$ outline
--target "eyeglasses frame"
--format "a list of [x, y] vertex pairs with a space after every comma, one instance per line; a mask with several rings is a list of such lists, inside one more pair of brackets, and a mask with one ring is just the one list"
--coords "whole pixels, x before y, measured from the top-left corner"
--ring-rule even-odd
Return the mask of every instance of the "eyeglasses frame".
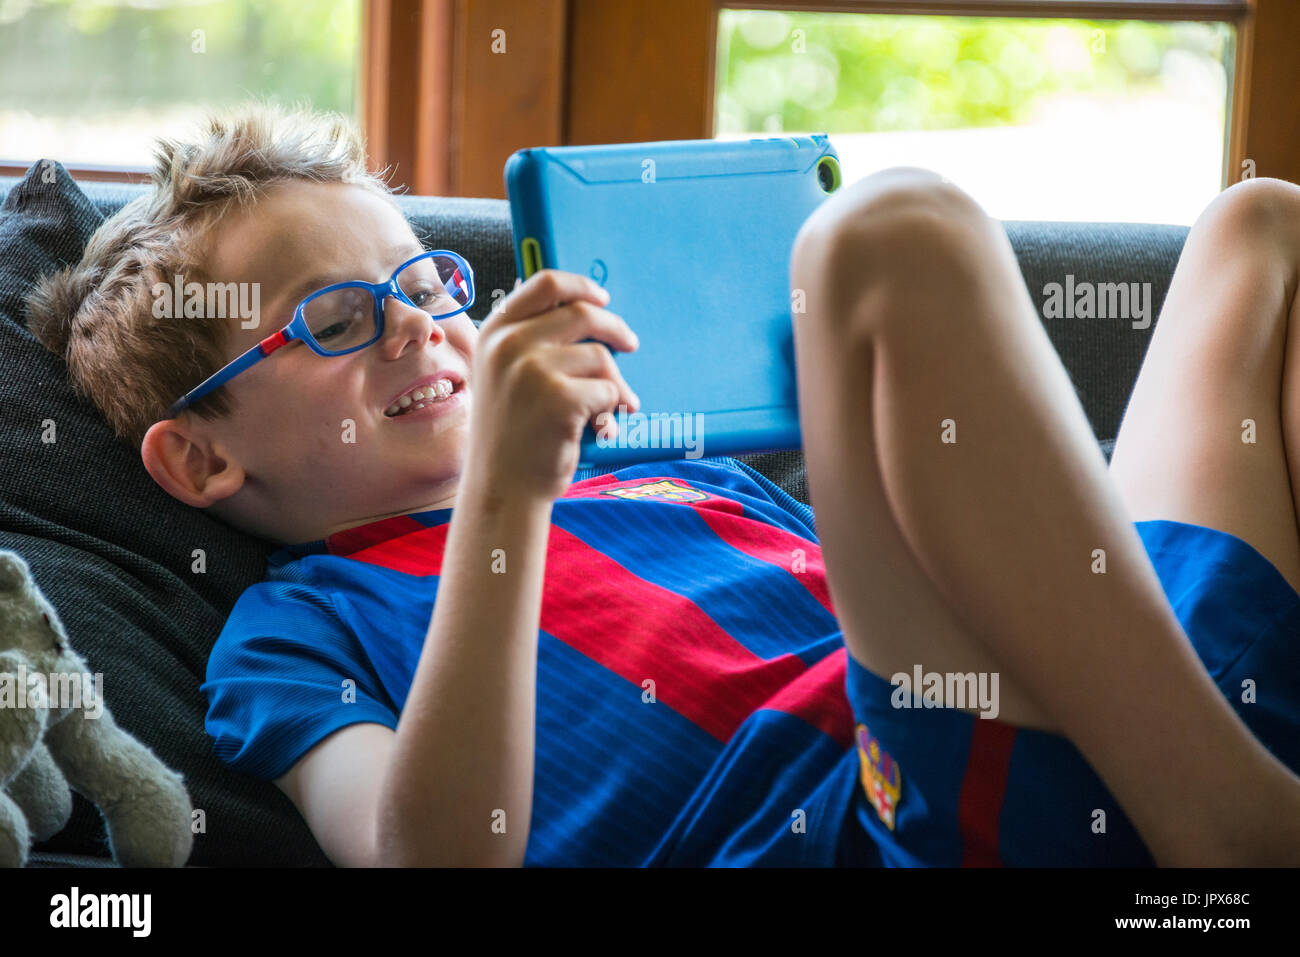
[[[271, 355], [275, 351], [295, 340], [302, 340], [316, 354], [325, 358], [349, 354], [368, 347], [383, 338], [385, 330], [385, 301], [391, 296], [419, 310], [397, 283], [397, 276], [415, 261], [440, 255], [452, 257], [462, 269], [468, 295], [466, 303], [454, 312], [432, 317], [438, 321], [451, 318], [466, 311], [474, 304], [476, 297], [473, 271], [465, 257], [450, 250], [440, 249], [426, 251], [409, 259], [397, 267], [386, 282], [373, 283], [357, 280], [341, 282], [314, 291], [299, 302], [290, 323], [277, 332], [267, 337], [213, 374], [174, 402], [168, 410], [164, 418], [171, 419], [242, 372]], [[374, 305], [375, 334], [364, 343], [342, 350], [328, 350], [314, 339], [305, 319], [305, 308], [312, 299], [343, 288], [363, 288], [370, 292]]]

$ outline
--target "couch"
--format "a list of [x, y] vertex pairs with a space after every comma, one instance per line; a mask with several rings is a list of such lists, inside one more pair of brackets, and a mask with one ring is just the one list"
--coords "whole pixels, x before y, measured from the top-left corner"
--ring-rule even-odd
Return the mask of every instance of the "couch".
[[[24, 298], [37, 275], [79, 259], [88, 239], [104, 218], [149, 187], [75, 181], [59, 163], [38, 160], [24, 177], [0, 178], [0, 531], [0, 548], [21, 552], [92, 670], [105, 674], [105, 697], [119, 723], [184, 776], [195, 808], [203, 810], [203, 830], [196, 835], [190, 866], [330, 866], [296, 809], [274, 785], [237, 774], [215, 758], [204, 730], [205, 701], [199, 692], [209, 651], [239, 593], [261, 578], [271, 544], [243, 535], [170, 498], [153, 483], [130, 447], [116, 439], [95, 410], [71, 391], [61, 360], [46, 352], [25, 328]], [[1108, 456], [1187, 231], [1184, 227], [1151, 225], [1005, 222], [1032, 300], [1042, 307], [1048, 283], [1151, 282], [1152, 322], [1143, 330], [1126, 319], [1043, 318], [1046, 330], [1071, 377], [1104, 455]], [[494, 289], [511, 290], [515, 280], [508, 203], [499, 200], [400, 196], [398, 202], [422, 241], [462, 252], [474, 267], [480, 295], [470, 318], [483, 320]], [[101, 820], [93, 806], [76, 794], [71, 821], [61, 833], [35, 848], [29, 866], [112, 866]], [[790, 451], [738, 456], [804, 503], [808, 499], [801, 452]], [[206, 571], [192, 571], [195, 548], [206, 554]], [[56, 424], [55, 442], [41, 441], [49, 419]]]

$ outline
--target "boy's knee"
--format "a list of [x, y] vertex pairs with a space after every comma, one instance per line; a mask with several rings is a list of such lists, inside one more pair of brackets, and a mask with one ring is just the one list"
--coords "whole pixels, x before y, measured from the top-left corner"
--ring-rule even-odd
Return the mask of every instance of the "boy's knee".
[[1294, 252], [1300, 252], [1300, 186], [1283, 180], [1268, 178], [1256, 178], [1235, 183], [1224, 190], [1209, 204], [1193, 228], [1203, 230], [1209, 229], [1243, 243], [1284, 241]]
[[942, 295], [959, 296], [964, 283], [986, 266], [990, 243], [1001, 228], [960, 188], [934, 173], [916, 168], [887, 169], [857, 182], [828, 198], [805, 222], [795, 240], [791, 267], [792, 285], [797, 289], [815, 285], [825, 309], [818, 311], [825, 318], [856, 316], [853, 304], [865, 296], [927, 298]]

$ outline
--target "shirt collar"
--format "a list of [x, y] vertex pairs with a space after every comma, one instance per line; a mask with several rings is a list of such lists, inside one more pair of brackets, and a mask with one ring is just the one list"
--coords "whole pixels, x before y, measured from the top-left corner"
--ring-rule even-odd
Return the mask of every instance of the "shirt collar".
[[346, 556], [389, 540], [426, 528], [434, 527], [446, 523], [452, 515], [453, 508], [443, 508], [391, 517], [348, 528], [314, 541], [283, 546], [270, 561], [276, 564], [314, 554], [324, 554]]
[[[346, 529], [315, 541], [283, 546], [270, 557], [270, 565], [276, 565], [314, 554], [349, 555], [383, 541], [390, 540], [420, 529], [441, 525], [450, 520], [453, 508], [444, 508], [391, 517]], [[576, 471], [573, 481], [563, 497], [568, 497], [581, 491], [581, 485], [591, 479], [599, 478], [603, 482], [615, 481], [613, 474], [619, 467], [592, 467]]]

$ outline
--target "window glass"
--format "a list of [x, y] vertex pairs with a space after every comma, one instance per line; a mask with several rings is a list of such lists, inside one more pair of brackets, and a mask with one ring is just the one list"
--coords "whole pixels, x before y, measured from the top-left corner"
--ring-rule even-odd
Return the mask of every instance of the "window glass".
[[191, 133], [207, 107], [230, 105], [255, 97], [288, 105], [299, 103], [358, 116], [360, 0], [310, 0], [300, 3], [254, 0], [91, 2], [84, 0], [0, 0], [0, 161], [22, 164], [47, 156], [68, 165], [149, 167], [155, 137]]
[[913, 165], [934, 169], [965, 188], [996, 218], [1191, 223], [1223, 185], [1226, 119], [1234, 32], [1230, 25], [1216, 22], [1093, 21], [728, 10], [720, 11], [714, 136], [741, 137], [778, 133], [828, 132], [839, 153], [846, 183], [888, 166]]

